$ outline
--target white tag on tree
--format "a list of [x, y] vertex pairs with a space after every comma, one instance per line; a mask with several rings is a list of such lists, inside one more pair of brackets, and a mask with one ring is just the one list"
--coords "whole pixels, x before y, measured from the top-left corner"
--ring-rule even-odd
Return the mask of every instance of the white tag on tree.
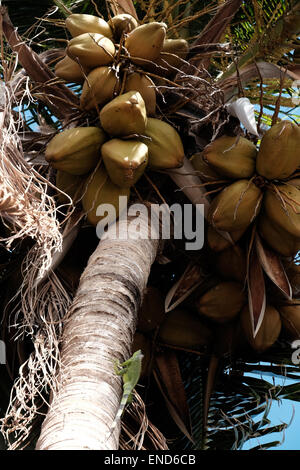
[[256, 123], [254, 111], [254, 107], [251, 103], [249, 99], [244, 97], [245, 98], [240, 98], [233, 102], [226, 104], [227, 111], [233, 116], [238, 118], [243, 126], [252, 134], [258, 136], [257, 126]]

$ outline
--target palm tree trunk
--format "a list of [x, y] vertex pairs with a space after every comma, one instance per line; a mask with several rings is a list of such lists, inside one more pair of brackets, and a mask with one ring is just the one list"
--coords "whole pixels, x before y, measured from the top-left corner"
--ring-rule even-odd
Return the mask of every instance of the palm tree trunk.
[[148, 217], [139, 215], [140, 231], [145, 234], [145, 239], [136, 240], [132, 235], [135, 230], [131, 223], [124, 220], [118, 222], [117, 226], [121, 234], [128, 230], [128, 238], [124, 240], [113, 239], [113, 232], [115, 225], [111, 227], [105, 240], [101, 240], [82, 275], [79, 287], [67, 318], [62, 342], [60, 370], [57, 379], [57, 392], [54, 396], [48, 413], [43, 424], [41, 434], [36, 446], [37, 450], [80, 449], [113, 450], [118, 448], [120, 428], [117, 426], [111, 436], [106, 439], [118, 409], [122, 393], [121, 380], [114, 372], [114, 361], [127, 359], [131, 354], [131, 346], [136, 324], [137, 315], [152, 264], [156, 256], [159, 240], [148, 238]]

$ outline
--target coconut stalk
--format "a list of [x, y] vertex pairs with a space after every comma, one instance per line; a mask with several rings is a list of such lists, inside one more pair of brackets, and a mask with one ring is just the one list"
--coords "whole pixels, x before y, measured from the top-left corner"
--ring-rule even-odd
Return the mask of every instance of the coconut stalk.
[[[119, 445], [120, 426], [116, 426], [113, 432], [109, 435], [111, 427], [119, 407], [122, 391], [121, 378], [115, 374], [114, 365], [115, 360], [125, 361], [132, 354], [131, 347], [136, 325], [137, 315], [147, 282], [151, 266], [156, 256], [159, 240], [148, 238], [149, 221], [145, 214], [138, 217], [140, 233], [145, 234], [144, 239], [135, 239], [136, 229], [131, 222], [137, 219], [122, 220], [110, 227], [105, 238], [101, 240], [97, 248], [90, 258], [88, 264], [81, 277], [80, 284], [67, 317], [62, 340], [61, 357], [61, 365], [57, 380], [57, 390], [53, 397], [36, 446], [36, 450], [56, 450], [85, 449], [102, 450], [107, 449], [116, 450]], [[120, 235], [119, 239], [114, 239], [115, 227]], [[127, 239], [121, 239], [127, 234]]]
[[201, 180], [197, 175], [195, 170], [189, 160], [184, 156], [184, 161], [182, 167], [172, 170], [166, 171], [171, 178], [174, 182], [186, 196], [194, 205], [203, 204], [204, 208], [204, 214], [206, 217], [210, 204], [209, 199], [205, 194], [206, 190], [204, 188]]

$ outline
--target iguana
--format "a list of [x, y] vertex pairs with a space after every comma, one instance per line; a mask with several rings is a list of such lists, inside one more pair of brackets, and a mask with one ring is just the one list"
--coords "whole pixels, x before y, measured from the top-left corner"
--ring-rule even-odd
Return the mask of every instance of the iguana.
[[115, 366], [115, 371], [117, 375], [121, 375], [123, 379], [123, 392], [121, 400], [120, 405], [115, 418], [112, 424], [106, 440], [110, 437], [121, 418], [124, 411], [126, 405], [131, 402], [132, 398], [132, 393], [134, 389], [137, 384], [140, 377], [142, 364], [143, 355], [140, 349], [134, 353], [129, 359], [122, 363], [117, 362]]

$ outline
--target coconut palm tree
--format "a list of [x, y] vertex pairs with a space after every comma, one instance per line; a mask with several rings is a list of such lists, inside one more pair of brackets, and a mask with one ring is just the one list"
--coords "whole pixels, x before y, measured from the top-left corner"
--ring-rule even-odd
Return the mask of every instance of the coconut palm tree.
[[[106, 448], [114, 449], [119, 447], [119, 428], [106, 438], [118, 409], [122, 390], [120, 377], [114, 374], [114, 360], [128, 358], [137, 342], [132, 345], [146, 285], [158, 288], [166, 298], [166, 312], [179, 306], [191, 309], [196, 294], [209, 288], [214, 275], [207, 251], [197, 255], [195, 263], [179, 243], [161, 248], [157, 238], [135, 241], [112, 240], [109, 235], [99, 243], [78, 205], [67, 211], [55, 204], [55, 173], [41, 156], [55, 129], [91, 122], [87, 116], [81, 116], [78, 104], [78, 85], [67, 86], [53, 75], [53, 63], [62, 55], [61, 46], [65, 47], [64, 17], [73, 12], [107, 14], [104, 8], [99, 11], [93, 1], [60, 1], [39, 4], [40, 14], [27, 8], [15, 14], [9, 0], [1, 11], [6, 42], [3, 71], [4, 88], [3, 141], [5, 172], [1, 177], [6, 182], [1, 213], [5, 222], [2, 236], [11, 252], [3, 252], [3, 281], [7, 287], [2, 296], [5, 341], [10, 346], [7, 390], [15, 379], [12, 395], [2, 428], [11, 448], [24, 447], [38, 436], [37, 449]], [[258, 123], [268, 122], [262, 88], [267, 78], [267, 106], [274, 106], [273, 121], [278, 115], [281, 100], [274, 96], [274, 80], [279, 78], [280, 96], [284, 85], [283, 72], [294, 79], [297, 72], [292, 51], [298, 40], [284, 26], [298, 10], [291, 2], [275, 2], [271, 11], [254, 0], [248, 8], [239, 1], [229, 1], [220, 6], [214, 3], [208, 7], [200, 2], [152, 2], [150, 6], [141, 1], [136, 10], [132, 1], [125, 0], [111, 5], [111, 13], [126, 12], [151, 20], [166, 21], [173, 36], [182, 35], [192, 44], [188, 58], [181, 64], [185, 73], [163, 83], [164, 97], [159, 103], [162, 113], [180, 132], [188, 155], [200, 150], [222, 129], [234, 131], [240, 122], [225, 113], [223, 100], [238, 94], [259, 102]], [[276, 389], [263, 380], [251, 380], [244, 376], [250, 361], [264, 360], [265, 356], [254, 356], [247, 350], [236, 355], [231, 345], [234, 339], [234, 328], [228, 327], [229, 344], [221, 340], [217, 330], [217, 348], [204, 338], [200, 350], [186, 345], [165, 343], [158, 329], [162, 318], [151, 332], [150, 362], [145, 381], [147, 385], [143, 400], [155, 397], [155, 409], [147, 411], [153, 424], [148, 422], [143, 402], [137, 395], [124, 420], [120, 446], [127, 449], [126, 436], [133, 436], [141, 428], [133, 444], [139, 448], [167, 449], [163, 433], [170, 438], [176, 437], [176, 445], [191, 448], [239, 448], [251, 437], [279, 430], [267, 426], [268, 398], [289, 397], [289, 389]], [[201, 183], [187, 158], [182, 168], [172, 172], [146, 175], [144, 183], [136, 186], [136, 196], [143, 201], [151, 202], [210, 203]], [[275, 373], [282, 362], [285, 366], [285, 373], [297, 377], [297, 370], [286, 357], [287, 345], [269, 353], [269, 361], [278, 364], [268, 370]], [[171, 418], [162, 423], [157, 412], [163, 399]], [[265, 32], [283, 23], [280, 39]], [[49, 393], [51, 406], [44, 421], [41, 433], [37, 418], [47, 411]], [[118, 231], [130, 230], [130, 220], [117, 223]], [[139, 218], [141, 230], [148, 231], [149, 217]], [[253, 26], [263, 11], [264, 15], [259, 26]], [[259, 423], [254, 420], [258, 412], [264, 413]], [[187, 80], [192, 84], [184, 96]], [[20, 37], [32, 39], [24, 45]], [[282, 274], [275, 279], [281, 286]], [[222, 404], [222, 415], [215, 412]], [[32, 16], [40, 18], [32, 25]], [[175, 193], [178, 185], [183, 192]], [[13, 25], [21, 26], [18, 33]], [[206, 273], [198, 266], [206, 266]]]

